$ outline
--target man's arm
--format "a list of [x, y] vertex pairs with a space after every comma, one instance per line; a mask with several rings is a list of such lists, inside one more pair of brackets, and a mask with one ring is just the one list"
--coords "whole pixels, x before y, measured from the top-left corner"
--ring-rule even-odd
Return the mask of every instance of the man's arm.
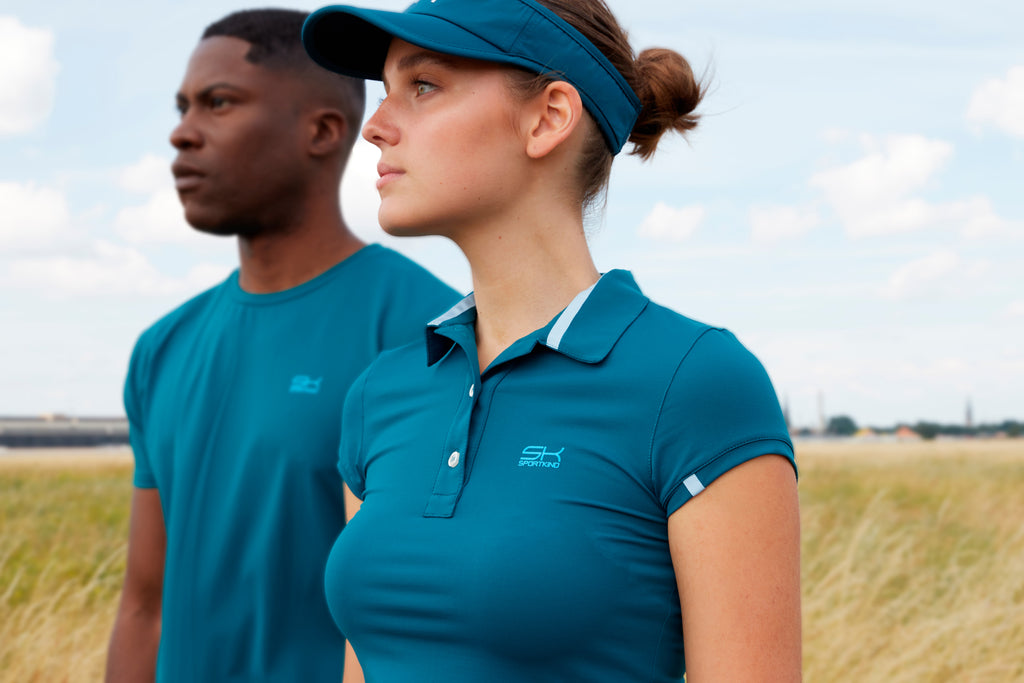
[[150, 682], [155, 680], [156, 661], [161, 631], [162, 593], [166, 544], [166, 532], [158, 489], [135, 488], [133, 493], [126, 572], [121, 599], [108, 650], [106, 683], [129, 683]]

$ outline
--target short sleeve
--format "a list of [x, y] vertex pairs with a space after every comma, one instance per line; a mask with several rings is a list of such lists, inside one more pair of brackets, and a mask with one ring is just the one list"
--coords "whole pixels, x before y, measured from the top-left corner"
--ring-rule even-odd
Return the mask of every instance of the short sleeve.
[[427, 323], [450, 308], [464, 297], [419, 265], [403, 257], [399, 257], [391, 260], [387, 267], [389, 274], [388, 280], [389, 288], [377, 290], [381, 298], [379, 309], [388, 313], [382, 320], [384, 327], [382, 331], [382, 349], [391, 349], [413, 342], [422, 342]]
[[141, 392], [143, 387], [147, 386], [143, 347], [145, 337], [142, 337], [136, 344], [132, 354], [125, 383], [123, 399], [129, 427], [129, 439], [135, 462], [133, 485], [138, 488], [152, 489], [158, 486], [152, 469], [146, 444]]
[[761, 455], [776, 454], [787, 458], [795, 469], [794, 450], [775, 391], [763, 366], [730, 332], [710, 328], [698, 338], [679, 365], [666, 394], [656, 428], [651, 457], [652, 477], [658, 497], [669, 515], [731, 468]]
[[365, 492], [365, 462], [362, 451], [364, 416], [364, 393], [368, 374], [372, 367], [372, 363], [352, 384], [346, 396], [342, 411], [338, 467], [342, 479], [356, 497], [362, 500]]

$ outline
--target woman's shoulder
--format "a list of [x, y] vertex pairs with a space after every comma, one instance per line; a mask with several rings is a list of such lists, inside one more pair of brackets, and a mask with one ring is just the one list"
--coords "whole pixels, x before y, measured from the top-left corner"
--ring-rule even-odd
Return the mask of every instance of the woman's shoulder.
[[711, 361], [726, 363], [745, 360], [755, 357], [728, 328], [694, 319], [666, 306], [650, 301], [634, 324], [635, 332], [650, 354], [666, 354], [681, 361], [697, 351], [704, 362]]

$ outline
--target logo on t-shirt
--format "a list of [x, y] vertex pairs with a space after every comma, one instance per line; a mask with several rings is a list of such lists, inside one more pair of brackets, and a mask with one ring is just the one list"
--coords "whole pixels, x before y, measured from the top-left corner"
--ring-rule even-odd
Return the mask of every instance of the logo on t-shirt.
[[310, 377], [305, 375], [296, 375], [292, 380], [289, 392], [292, 393], [318, 394], [320, 390], [323, 377], [318, 378], [314, 380]]
[[561, 455], [564, 450], [564, 447], [556, 451], [549, 451], [546, 446], [529, 446], [523, 449], [521, 458], [519, 460], [518, 467], [528, 467], [559, 468], [561, 463]]

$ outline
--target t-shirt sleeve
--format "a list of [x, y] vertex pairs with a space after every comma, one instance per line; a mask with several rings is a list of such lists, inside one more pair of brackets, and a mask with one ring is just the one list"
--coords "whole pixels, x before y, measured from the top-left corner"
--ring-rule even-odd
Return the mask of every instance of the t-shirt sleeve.
[[362, 452], [364, 421], [364, 406], [365, 384], [372, 365], [354, 381], [347, 394], [342, 411], [338, 467], [342, 479], [356, 497], [362, 500], [365, 492], [365, 466]]
[[403, 282], [390, 295], [386, 303], [387, 317], [387, 324], [383, 332], [383, 349], [396, 348], [412, 342], [423, 342], [427, 323], [443, 313], [461, 300], [462, 296], [452, 288], [418, 265], [414, 264], [404, 264]]
[[156, 488], [157, 484], [146, 447], [145, 431], [142, 403], [142, 391], [147, 385], [147, 365], [144, 360], [145, 355], [144, 346], [144, 336], [136, 344], [131, 357], [125, 383], [123, 399], [129, 426], [129, 439], [135, 462], [133, 485], [138, 488]]
[[730, 332], [710, 328], [698, 338], [680, 363], [666, 395], [655, 432], [651, 459], [652, 477], [659, 498], [669, 515], [731, 468], [761, 455], [776, 454], [786, 457], [796, 470], [793, 447], [775, 391], [763, 366]]

